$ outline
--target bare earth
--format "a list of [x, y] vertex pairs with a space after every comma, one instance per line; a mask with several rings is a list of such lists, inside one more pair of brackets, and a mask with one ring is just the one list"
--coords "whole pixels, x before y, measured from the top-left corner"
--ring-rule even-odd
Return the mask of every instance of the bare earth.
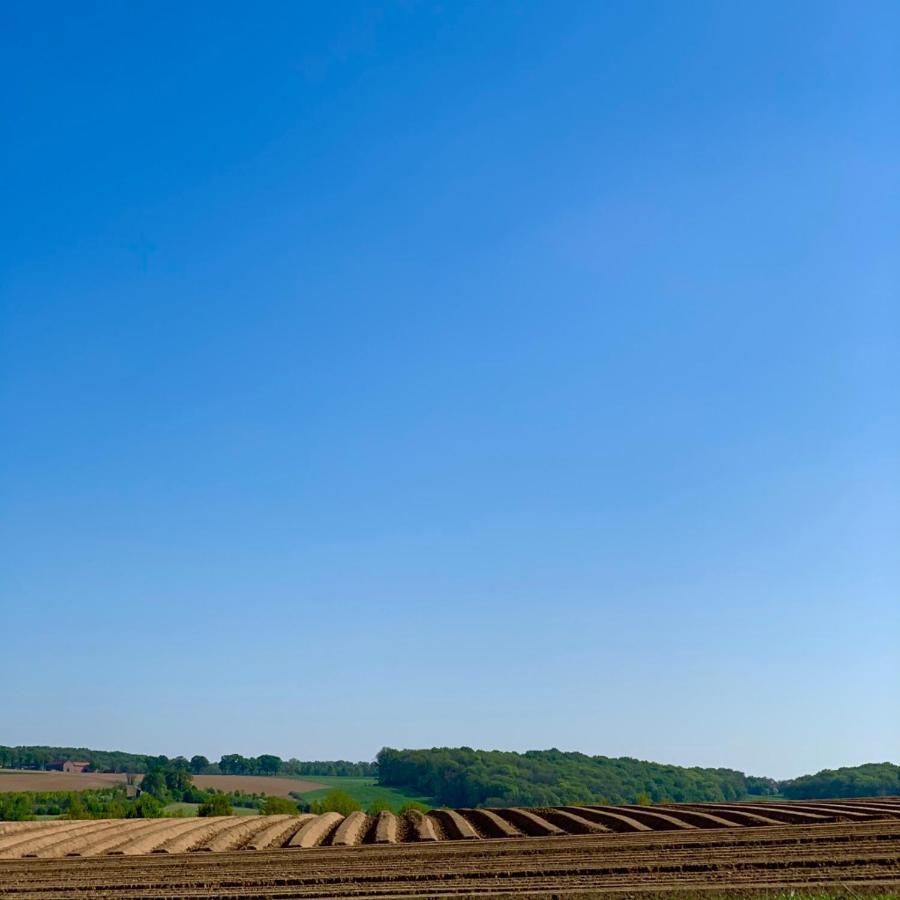
[[[26, 770], [0, 770], [0, 792], [35, 791], [75, 791], [102, 788], [126, 782], [125, 774], [109, 773], [69, 773]], [[202, 789], [213, 788], [226, 792], [239, 790], [245, 793], [265, 794], [289, 798], [291, 792], [302, 792], [322, 789], [328, 786], [312, 781], [281, 777], [226, 775], [198, 775], [193, 778], [194, 784]]]
[[836, 889], [850, 897], [900, 889], [900, 798], [767, 804], [676, 805], [652, 808], [594, 807], [530, 810], [492, 810], [488, 817], [470, 809], [403, 816], [382, 813], [363, 822], [336, 814], [194, 820], [132, 820], [81, 822], [9, 823], [0, 833], [0, 897], [20, 900], [65, 898], [288, 897], [491, 897], [544, 898], [632, 897], [664, 894], [695, 897], [702, 891], [716, 895]]
[[77, 773], [47, 772], [28, 770], [5, 770], [0, 770], [0, 792], [39, 791], [75, 791], [109, 787], [113, 785], [125, 782], [125, 775], [116, 773]]
[[226, 792], [239, 790], [245, 793], [255, 793], [290, 798], [290, 792], [303, 792], [321, 789], [328, 786], [316, 782], [284, 777], [228, 775], [198, 775], [193, 777], [193, 784], [202, 789], [213, 788]]

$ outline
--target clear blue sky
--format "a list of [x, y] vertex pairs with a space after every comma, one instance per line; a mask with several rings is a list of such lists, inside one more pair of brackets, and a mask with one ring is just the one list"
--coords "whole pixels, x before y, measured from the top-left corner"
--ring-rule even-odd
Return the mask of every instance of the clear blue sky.
[[370, 758], [382, 745], [570, 749], [787, 776], [828, 766], [900, 758], [900, 14], [897, 3], [80, 3], [6, 2], [0, 15], [2, 190], [0, 202], [0, 629], [0, 743], [72, 744], [166, 753], [270, 752], [303, 758]]

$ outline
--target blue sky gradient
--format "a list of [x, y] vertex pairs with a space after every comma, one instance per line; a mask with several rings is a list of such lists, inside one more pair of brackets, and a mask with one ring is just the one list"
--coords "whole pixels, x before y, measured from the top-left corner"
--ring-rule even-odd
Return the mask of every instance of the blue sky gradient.
[[6, 4], [0, 14], [3, 194], [0, 218], [0, 685], [0, 743], [75, 744], [162, 753], [270, 752], [303, 758], [370, 758], [382, 746], [556, 747], [789, 776], [823, 767], [900, 758], [900, 552], [900, 7], [891, 3], [191, 3]]

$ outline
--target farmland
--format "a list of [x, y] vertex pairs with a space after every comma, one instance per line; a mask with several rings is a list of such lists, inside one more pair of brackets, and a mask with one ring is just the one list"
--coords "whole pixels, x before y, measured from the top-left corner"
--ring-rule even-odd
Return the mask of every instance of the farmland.
[[373, 819], [362, 814], [309, 816], [101, 822], [15, 823], [0, 825], [0, 895], [17, 898], [226, 896], [233, 897], [374, 896], [463, 896], [477, 894], [539, 896], [550, 891], [561, 896], [611, 895], [655, 891], [685, 892], [843, 888], [853, 892], [900, 887], [900, 799], [872, 801], [760, 804], [695, 804], [648, 808], [594, 807], [526, 811], [514, 809], [441, 811], [397, 817], [385, 812]]
[[248, 794], [264, 794], [289, 798], [292, 792], [305, 793], [323, 789], [327, 790], [327, 786], [319, 781], [274, 776], [226, 775], [194, 775], [193, 780], [194, 785], [203, 790], [210, 788], [228, 793], [239, 791]]
[[[410, 801], [432, 806], [432, 799], [398, 789], [379, 785], [374, 777], [318, 776], [307, 779], [273, 776], [204, 774], [192, 776], [194, 786], [201, 790], [213, 789], [229, 794], [239, 792], [248, 795], [263, 795], [276, 796], [309, 803], [324, 798], [333, 788], [342, 790], [364, 809], [377, 802], [385, 803], [397, 811]], [[0, 770], [0, 793], [51, 791], [81, 791], [106, 788], [126, 783], [126, 775], [116, 773], [70, 773], [18, 770]], [[176, 803], [168, 805], [186, 815], [196, 814], [197, 803]], [[143, 775], [136, 775], [136, 780], [139, 784]], [[235, 804], [240, 804], [239, 795], [235, 797]]]
[[[108, 787], [125, 783], [126, 775], [118, 773], [66, 773], [51, 771], [0, 770], [0, 792], [61, 791], [80, 791]], [[193, 777], [194, 784], [201, 789], [214, 789], [228, 793], [240, 791], [246, 794], [265, 794], [289, 798], [292, 792], [305, 793], [327, 790], [326, 778], [321, 781], [283, 777], [229, 775], [198, 775]], [[346, 779], [354, 782], [367, 779]], [[142, 775], [137, 775], [136, 780], [140, 782]]]
[[324, 786], [318, 789], [301, 790], [302, 800], [308, 802], [323, 799], [330, 789], [339, 789], [345, 792], [364, 809], [379, 801], [385, 802], [396, 811], [410, 802], [431, 806], [434, 802], [432, 798], [396, 788], [379, 785], [376, 779], [368, 777], [315, 776], [316, 780], [322, 782]]
[[106, 788], [125, 783], [126, 775], [118, 773], [66, 773], [55, 771], [12, 770], [0, 770], [0, 792], [47, 791], [77, 791]]

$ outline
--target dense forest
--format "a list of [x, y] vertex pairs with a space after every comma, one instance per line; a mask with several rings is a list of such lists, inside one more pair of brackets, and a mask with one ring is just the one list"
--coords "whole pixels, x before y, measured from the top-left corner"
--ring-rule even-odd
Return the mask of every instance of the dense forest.
[[223, 774], [309, 776], [313, 775], [371, 777], [376, 774], [376, 765], [372, 762], [282, 760], [277, 756], [266, 754], [255, 757], [245, 757], [239, 754], [226, 754], [216, 763], [199, 754], [192, 757], [177, 756], [172, 758], [115, 751], [94, 750], [87, 748], [33, 746], [0, 747], [0, 768], [47, 769], [64, 760], [87, 761], [95, 771], [121, 773], [145, 773], [155, 768], [171, 765], [189, 771], [193, 774]]
[[723, 801], [783, 796], [794, 799], [833, 797], [900, 795], [900, 767], [887, 763], [824, 771], [783, 782], [752, 776], [730, 769], [688, 768], [623, 758], [610, 758], [556, 750], [524, 752], [477, 751], [469, 748], [435, 748], [428, 750], [397, 750], [386, 748], [377, 755], [380, 784], [405, 789], [435, 798], [437, 802], [449, 806], [533, 806], [596, 803], [641, 803]]
[[806, 775], [780, 784], [781, 794], [790, 799], [810, 799], [875, 796], [900, 796], [900, 766], [886, 762], [860, 765], [856, 767], [845, 767], [835, 770], [823, 770], [813, 775]]
[[625, 803], [683, 801], [724, 801], [740, 799], [750, 795], [770, 795], [777, 792], [777, 783], [770, 779], [749, 777], [738, 771], [727, 769], [686, 768], [623, 758], [610, 758], [556, 750], [525, 752], [478, 751], [467, 748], [437, 748], [429, 750], [395, 750], [387, 748], [378, 753], [379, 782], [384, 785], [406, 788], [435, 798], [440, 803], [454, 807], [479, 806], [534, 806], [594, 803]]

